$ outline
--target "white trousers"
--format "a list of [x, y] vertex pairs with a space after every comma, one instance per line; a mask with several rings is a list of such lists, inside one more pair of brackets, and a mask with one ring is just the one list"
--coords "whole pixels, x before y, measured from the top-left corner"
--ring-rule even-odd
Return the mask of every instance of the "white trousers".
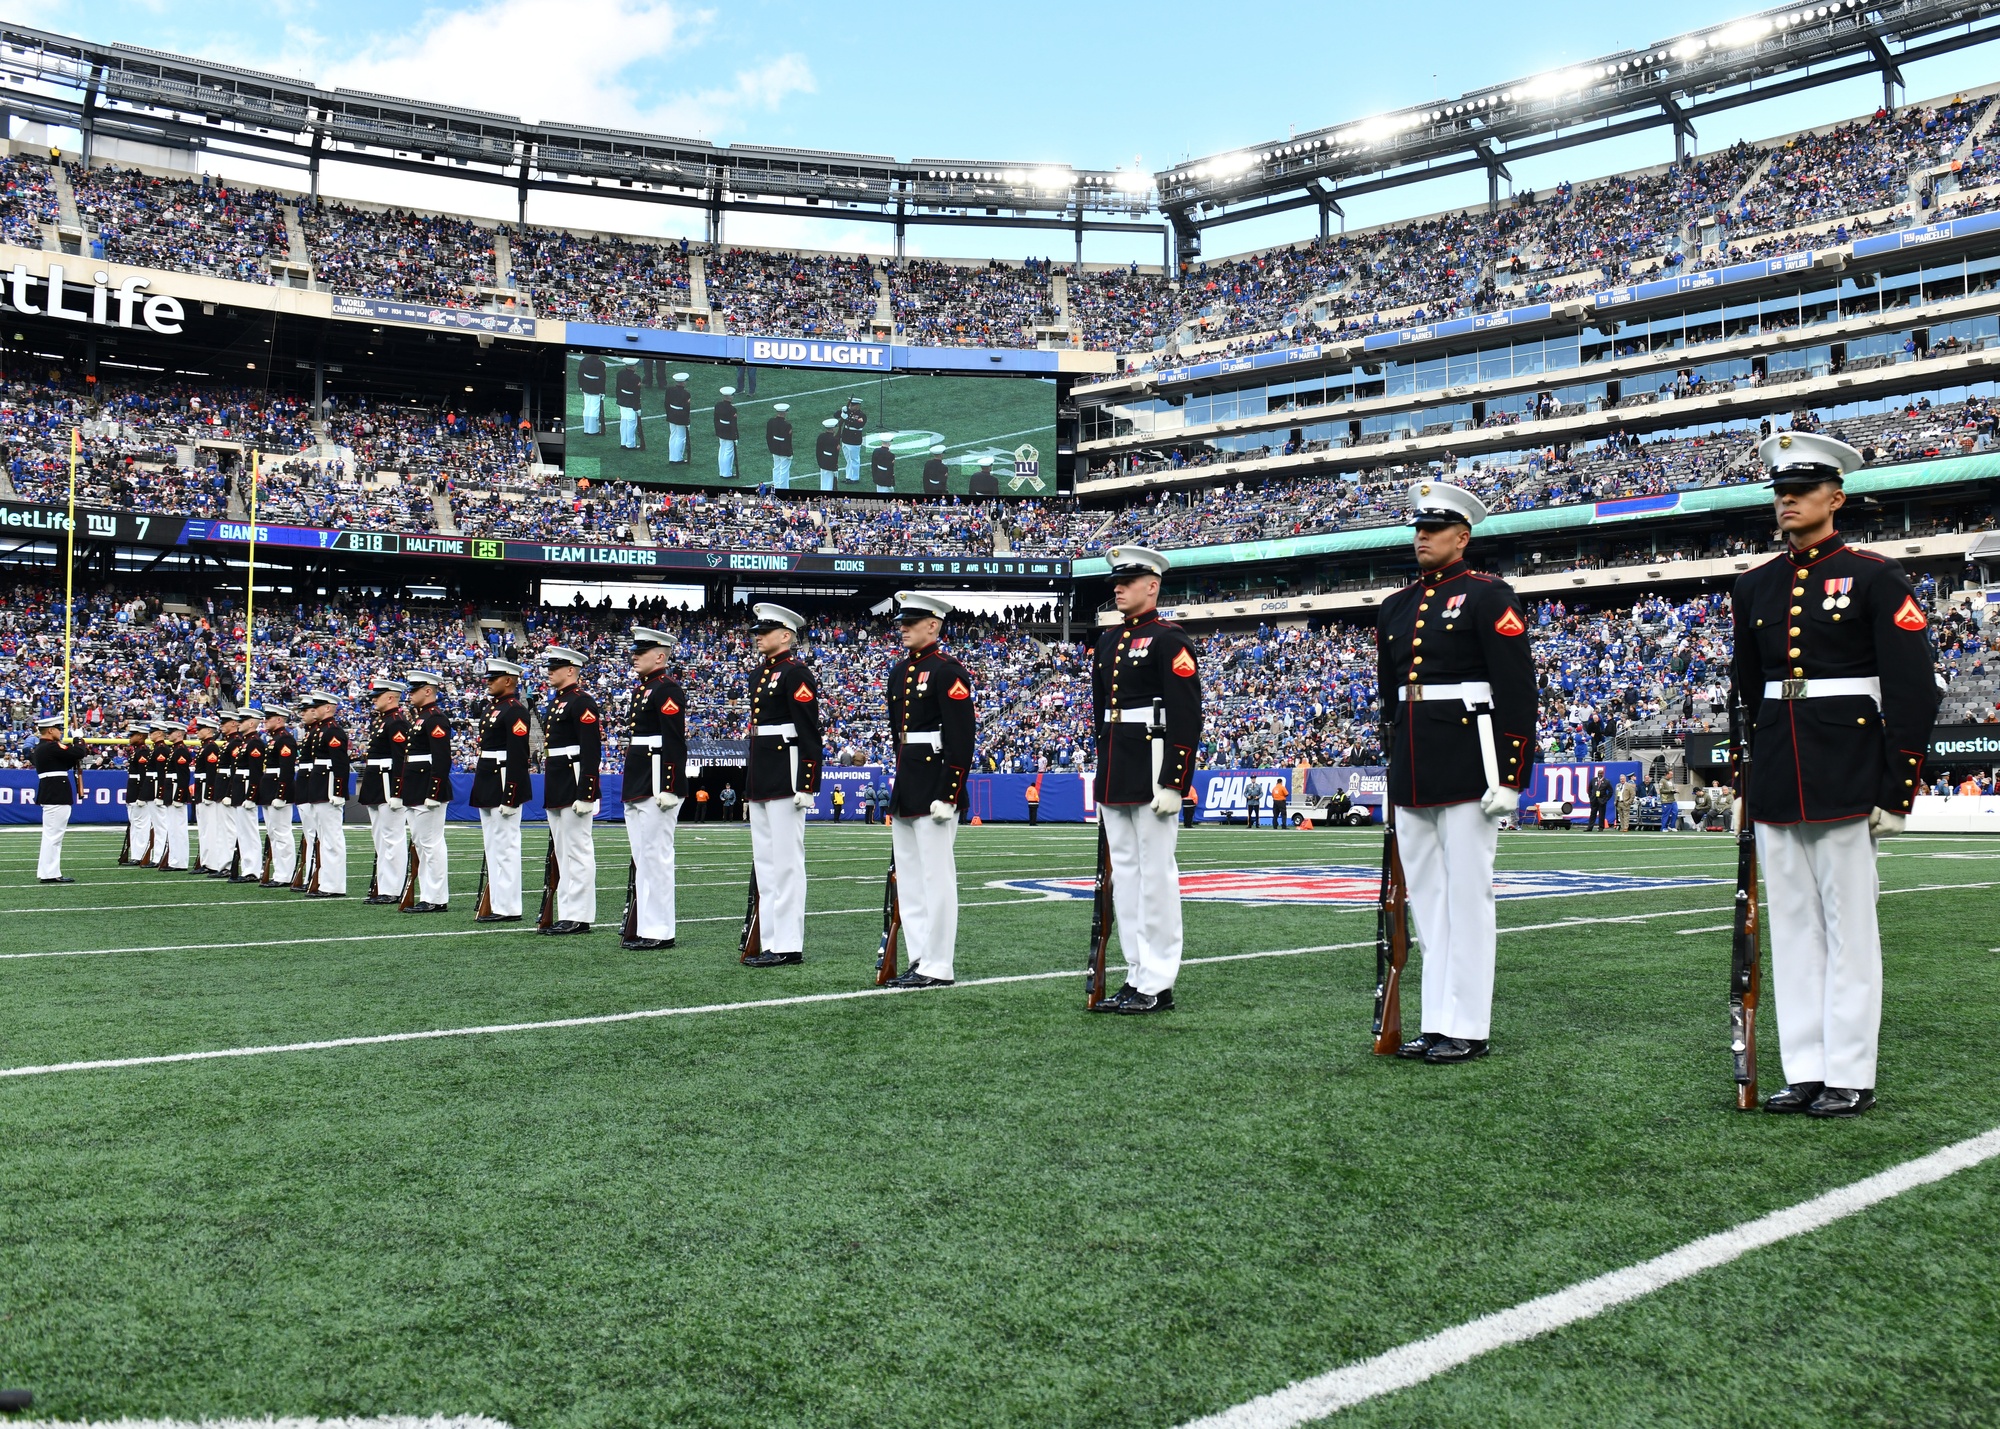
[[1106, 831], [1113, 876], [1113, 897], [1117, 937], [1128, 969], [1127, 980], [1140, 994], [1155, 995], [1175, 985], [1183, 951], [1183, 928], [1179, 873], [1175, 856], [1178, 831], [1178, 815], [1157, 815], [1146, 805], [1099, 805], [1099, 815]]
[[288, 885], [296, 869], [296, 846], [292, 830], [292, 806], [286, 801], [275, 801], [264, 808], [264, 824], [271, 851], [270, 876], [272, 883]]
[[1470, 1040], [1489, 1039], [1495, 971], [1497, 934], [1493, 877], [1499, 825], [1473, 801], [1425, 808], [1396, 807], [1396, 833], [1416, 935], [1422, 951], [1421, 1032]]
[[129, 834], [129, 859], [134, 862], [140, 862], [146, 858], [149, 844], [155, 832], [154, 815], [154, 800], [127, 800], [125, 808]]
[[367, 806], [370, 823], [377, 893], [400, 898], [407, 878], [407, 842], [408, 834], [407, 809], [382, 804]]
[[217, 856], [221, 845], [219, 837], [215, 832], [214, 812], [219, 806], [204, 799], [194, 805], [199, 866], [204, 869], [218, 868]]
[[910, 970], [921, 970], [925, 976], [952, 979], [958, 918], [958, 892], [954, 850], [957, 818], [940, 823], [925, 815], [915, 818], [894, 817], [891, 830], [903, 931]]
[[749, 814], [754, 869], [760, 896], [760, 951], [802, 952], [807, 881], [804, 847], [805, 813], [794, 806], [790, 797], [749, 801]]
[[594, 842], [593, 815], [576, 813], [570, 806], [548, 811], [550, 830], [560, 871], [555, 914], [557, 921], [595, 922], [597, 913], [597, 873]]
[[328, 802], [300, 806], [302, 821], [311, 810], [313, 836], [317, 852], [314, 867], [308, 871], [308, 884], [316, 878], [318, 891], [344, 894], [347, 890], [347, 848], [342, 806]]
[[40, 807], [41, 819], [41, 838], [37, 874], [42, 880], [61, 877], [61, 853], [64, 835], [71, 819], [72, 809], [71, 805], [44, 805]]
[[434, 807], [414, 807], [407, 810], [411, 835], [415, 845], [418, 864], [418, 900], [442, 906], [449, 903], [449, 867], [445, 831], [447, 811], [446, 803], [440, 802]]
[[662, 810], [651, 798], [623, 806], [634, 865], [635, 912], [634, 937], [669, 941], [676, 936], [676, 878], [675, 841], [679, 816], [685, 804]]
[[[186, 806], [178, 803], [164, 803], [159, 812], [166, 840], [165, 849], [167, 855], [166, 868], [185, 871], [189, 865], [189, 824]], [[160, 850], [156, 847], [155, 854], [157, 860]]]
[[240, 873], [252, 877], [260, 876], [262, 868], [262, 851], [259, 834], [258, 807], [253, 800], [237, 805], [229, 810], [236, 846], [240, 859]]
[[1789, 1083], [1816, 1082], [1847, 1089], [1872, 1089], [1875, 1085], [1882, 998], [1882, 967], [1877, 908], [1879, 888], [1875, 847], [1863, 817], [1834, 823], [1754, 826], [1769, 912], [1774, 1004], [1784, 1072]]
[[488, 897], [491, 912], [496, 916], [519, 917], [522, 911], [521, 829], [522, 811], [518, 808], [481, 808], [479, 812], [485, 853]]

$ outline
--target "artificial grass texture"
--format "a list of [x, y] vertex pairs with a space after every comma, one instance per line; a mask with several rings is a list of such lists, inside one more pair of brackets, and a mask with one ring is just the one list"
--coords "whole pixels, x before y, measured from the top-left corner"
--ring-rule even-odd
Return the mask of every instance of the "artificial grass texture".
[[[1076, 969], [1059, 979], [613, 1025], [0, 1081], [1, 1380], [33, 1386], [47, 1417], [482, 1412], [519, 1424], [1171, 1424], [1682, 1244], [2000, 1123], [2000, 1076], [1981, 1053], [2000, 998], [1987, 887], [1885, 897], [1888, 983], [1880, 1109], [1851, 1124], [1734, 1114], [1724, 1049], [1727, 934], [1676, 934], [1727, 921], [1728, 885], [1503, 903], [1502, 927], [1685, 909], [1691, 916], [1503, 935], [1493, 1058], [1457, 1069], [1373, 1059], [1365, 1035], [1373, 968], [1368, 949], [1188, 966], [1169, 1017], [1089, 1019], [1080, 1012], [1088, 903], [1021, 901], [985, 881], [1087, 873], [1095, 834], [1061, 826], [962, 830], [960, 978]], [[753, 973], [733, 961], [748, 849], [743, 827], [682, 830], [679, 949], [627, 954], [612, 933], [555, 941], [517, 932], [341, 944], [318, 937], [465, 929], [477, 836], [453, 831], [457, 912], [432, 919], [108, 867], [116, 834], [72, 837], [69, 888], [31, 883], [32, 836], [0, 835], [0, 909], [189, 901], [197, 908], [9, 915], [7, 952], [193, 943], [191, 950], [0, 962], [0, 1066], [696, 1005], [866, 986], [875, 949], [885, 830], [812, 827], [813, 910], [805, 967]], [[1344, 1416], [1363, 1422], [1980, 1422], [1997, 1414], [1990, 1166]], [[1502, 865], [1733, 875], [1725, 838], [1517, 834], [1502, 839]], [[1189, 957], [1371, 940], [1372, 910], [1188, 904]], [[1367, 833], [1186, 832], [1183, 867], [1373, 861]], [[1884, 889], [1990, 879], [2000, 847], [1967, 839], [1890, 843]], [[622, 833], [600, 831], [601, 928], [615, 928], [623, 885]], [[1761, 1069], [1768, 1090], [1782, 1083], [1768, 1011]]]

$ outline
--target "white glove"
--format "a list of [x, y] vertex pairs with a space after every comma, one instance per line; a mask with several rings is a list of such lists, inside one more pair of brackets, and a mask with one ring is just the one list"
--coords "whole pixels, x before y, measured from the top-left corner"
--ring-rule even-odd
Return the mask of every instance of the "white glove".
[[1868, 825], [1871, 836], [1878, 839], [1904, 833], [1908, 816], [1876, 807], [1871, 810], [1868, 820]]
[[1744, 801], [1741, 796], [1732, 796], [1729, 824], [1729, 831], [1733, 834], [1740, 834], [1743, 828], [1744, 810]]
[[572, 803], [571, 810], [575, 814], [593, 817], [598, 813], [599, 804], [593, 801], [580, 799]]
[[804, 792], [795, 792], [792, 802], [795, 808], [801, 811], [809, 811], [815, 808], [817, 803], [817, 798], [815, 794]]
[[670, 810], [680, 806], [683, 802], [682, 797], [667, 791], [662, 791], [655, 794], [654, 801], [657, 807], [662, 810]]
[[1480, 799], [1479, 804], [1482, 812], [1492, 818], [1518, 813], [1520, 796], [1518, 791], [1502, 786], [1495, 786], [1487, 789]]
[[332, 807], [339, 808], [343, 808], [347, 800], [345, 796], [340, 796], [336, 795], [331, 797], [329, 802]]
[[290, 808], [289, 802], [281, 799], [274, 799], [269, 806], [273, 811], [284, 811]]
[[434, 798], [427, 798], [423, 803], [423, 807], [427, 809], [439, 807], [442, 802]]
[[392, 795], [387, 801], [387, 807], [393, 810], [402, 810], [405, 806], [404, 802], [400, 797]]
[[220, 800], [221, 804], [226, 807], [233, 807], [234, 802], [232, 798], [225, 797]]
[[938, 800], [932, 802], [930, 808], [930, 817], [939, 824], [949, 823], [956, 818], [957, 811], [955, 805], [945, 801]]
[[1150, 803], [1150, 808], [1156, 815], [1167, 816], [1175, 814], [1181, 809], [1183, 801], [1181, 794], [1178, 790], [1156, 785], [1154, 795]]

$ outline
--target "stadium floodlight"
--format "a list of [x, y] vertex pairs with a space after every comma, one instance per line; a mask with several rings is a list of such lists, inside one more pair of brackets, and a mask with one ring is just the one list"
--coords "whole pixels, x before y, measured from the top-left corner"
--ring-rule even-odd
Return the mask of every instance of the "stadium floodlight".
[[1075, 185], [1077, 177], [1073, 171], [1056, 167], [1046, 167], [1032, 172], [1030, 181], [1034, 187], [1046, 191], [1057, 191], [1069, 189]]
[[1580, 92], [1592, 83], [1595, 77], [1580, 68], [1548, 73], [1526, 81], [1520, 88], [1525, 96], [1532, 99], [1544, 98], [1553, 99]]
[[1153, 175], [1141, 169], [1119, 171], [1115, 176], [1114, 183], [1117, 188], [1127, 193], [1140, 194], [1150, 191], [1154, 184]]
[[1708, 40], [1702, 36], [1696, 35], [1685, 38], [1672, 47], [1671, 53], [1674, 58], [1684, 61], [1692, 60], [1708, 48]]
[[1714, 36], [1714, 44], [1721, 49], [1737, 49], [1755, 44], [1772, 32], [1773, 24], [1769, 18], [1760, 16], [1748, 18], [1730, 25]]

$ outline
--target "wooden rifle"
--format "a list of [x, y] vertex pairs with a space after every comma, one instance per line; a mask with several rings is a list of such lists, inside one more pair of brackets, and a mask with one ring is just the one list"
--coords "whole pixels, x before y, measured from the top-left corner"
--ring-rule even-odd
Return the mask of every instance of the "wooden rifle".
[[538, 929], [545, 930], [551, 927], [555, 919], [557, 900], [556, 896], [560, 881], [560, 864], [556, 854], [553, 832], [551, 828], [544, 866], [544, 884], [537, 921]]
[[273, 853], [271, 835], [267, 825], [262, 836], [262, 864], [259, 883], [268, 886], [271, 880]]
[[371, 900], [378, 896], [379, 844], [371, 837], [371, 873], [366, 897]]
[[898, 967], [897, 944], [902, 923], [896, 866], [892, 855], [885, 879], [883, 910], [883, 923], [881, 940], [878, 950], [876, 985], [884, 985], [897, 976]]
[[1401, 1044], [1400, 982], [1409, 953], [1409, 932], [1406, 882], [1396, 838], [1394, 806], [1384, 795], [1384, 834], [1376, 943], [1377, 973], [1372, 1024], [1373, 1050], [1378, 1055], [1394, 1054]]
[[134, 862], [139, 866], [149, 866], [152, 861], [154, 844], [159, 838], [159, 829], [149, 826], [148, 830], [147, 841], [141, 854]]
[[749, 882], [747, 904], [741, 932], [738, 961], [746, 963], [761, 951], [761, 904], [760, 893], [753, 864]]
[[131, 827], [128, 821], [116, 861], [118, 866], [126, 866], [133, 862], [131, 855]]
[[636, 864], [636, 858], [629, 858], [626, 897], [621, 929], [621, 939], [625, 941], [637, 939]]
[[482, 853], [482, 861], [480, 870], [475, 912], [475, 917], [482, 918], [490, 916], [492, 911], [491, 896], [488, 879], [488, 864], [486, 855]]
[[1737, 881], [1733, 911], [1730, 988], [1730, 1044], [1739, 1111], [1758, 1108], [1756, 1068], [1756, 1020], [1761, 978], [1760, 932], [1757, 887], [1757, 849], [1747, 801], [1750, 782], [1751, 752], [1744, 728], [1744, 709], [1740, 690], [1731, 690], [1731, 745], [1732, 789], [1741, 809], [1737, 832]]
[[1089, 957], [1086, 978], [1086, 1010], [1092, 1010], [1107, 997], [1107, 951], [1115, 919], [1113, 896], [1113, 876], [1107, 829], [1103, 823], [1104, 811], [1100, 806], [1097, 865], [1092, 908]]
[[407, 839], [406, 844], [406, 878], [398, 903], [399, 911], [409, 911], [416, 901], [419, 884], [419, 853], [413, 839]]
[[310, 877], [306, 881], [305, 891], [309, 894], [318, 892], [320, 887], [321, 861], [320, 837], [316, 831], [310, 845], [311, 857]]

